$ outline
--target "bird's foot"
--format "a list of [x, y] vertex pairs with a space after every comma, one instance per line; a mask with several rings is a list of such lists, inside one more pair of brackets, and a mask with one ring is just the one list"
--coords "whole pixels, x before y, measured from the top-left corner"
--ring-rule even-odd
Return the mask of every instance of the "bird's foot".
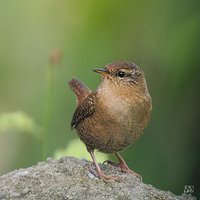
[[113, 165], [111, 166], [119, 167], [119, 163], [114, 162], [110, 160], [106, 160], [103, 162], [103, 166], [105, 164]]
[[98, 173], [98, 177], [104, 181], [104, 182], [108, 182], [109, 180], [113, 180], [119, 182], [120, 180], [121, 179], [117, 176], [107, 175], [102, 172], [100, 173]]
[[94, 172], [91, 168], [90, 171], [93, 175], [98, 177], [104, 181], [104, 182], [108, 182], [109, 180], [113, 180], [119, 182], [120, 180], [121, 179], [117, 176], [106, 175], [106, 174], [102, 172], [104, 171], [99, 170], [101, 171], [98, 171]]
[[118, 167], [120, 168], [122, 172], [132, 174], [137, 177], [141, 182], [142, 180], [142, 176], [139, 174], [130, 169], [125, 162], [122, 162], [116, 163], [110, 160], [107, 160], [102, 163], [104, 164], [109, 164], [113, 166]]

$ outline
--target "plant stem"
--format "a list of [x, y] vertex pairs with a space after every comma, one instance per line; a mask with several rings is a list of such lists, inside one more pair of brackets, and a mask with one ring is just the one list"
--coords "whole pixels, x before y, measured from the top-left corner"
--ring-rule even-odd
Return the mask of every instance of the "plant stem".
[[48, 156], [49, 148], [49, 141], [50, 143], [49, 137], [50, 131], [50, 127], [52, 116], [53, 97], [53, 92], [54, 74], [54, 65], [53, 67], [50, 63], [47, 70], [47, 91], [44, 108], [44, 112], [43, 127], [44, 129], [42, 141], [42, 159], [44, 160]]

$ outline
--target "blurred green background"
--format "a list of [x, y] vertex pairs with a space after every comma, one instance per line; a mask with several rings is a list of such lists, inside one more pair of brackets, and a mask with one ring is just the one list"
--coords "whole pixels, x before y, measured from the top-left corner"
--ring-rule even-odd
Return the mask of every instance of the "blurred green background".
[[[142, 175], [145, 182], [164, 190], [169, 190], [177, 194], [183, 193], [185, 185], [194, 185], [196, 193], [200, 191], [198, 187], [199, 173], [199, 145], [200, 111], [199, 102], [200, 98], [199, 79], [200, 47], [199, 43], [200, 31], [200, 16], [199, 1], [195, 0], [187, 1], [178, 0], [174, 1], [154, 0], [150, 1], [136, 0], [128, 1], [82, 0], [41, 0], [30, 1], [22, 0], [0, 1], [0, 175], [4, 174], [17, 168], [30, 166], [50, 156], [59, 157], [64, 155], [89, 158], [84, 146], [79, 140], [75, 132], [71, 132], [70, 127], [71, 118], [76, 107], [75, 97], [66, 83], [73, 77], [77, 77], [91, 88], [95, 89], [99, 83], [100, 77], [92, 72], [92, 68], [101, 67], [108, 63], [119, 60], [133, 61], [144, 69], [153, 101], [153, 112], [151, 121], [142, 138], [122, 153], [129, 166]], [[98, 162], [109, 157], [104, 153], [97, 156]]]

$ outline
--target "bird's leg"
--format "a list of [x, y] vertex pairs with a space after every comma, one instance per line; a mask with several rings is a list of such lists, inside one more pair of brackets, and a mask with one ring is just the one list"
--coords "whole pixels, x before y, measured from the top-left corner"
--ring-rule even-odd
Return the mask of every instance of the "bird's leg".
[[104, 161], [103, 164], [106, 163], [110, 164], [114, 166], [119, 167], [121, 168], [122, 172], [129, 173], [130, 173], [134, 175], [139, 179], [142, 180], [142, 176], [139, 174], [138, 174], [129, 168], [124, 160], [120, 155], [119, 153], [116, 153], [116, 155], [119, 161], [119, 163], [116, 163], [112, 161], [108, 160]]
[[104, 181], [113, 180], [114, 180], [118, 181], [119, 179], [118, 177], [114, 176], [109, 176], [103, 173], [103, 172], [100, 168], [96, 160], [96, 158], [94, 154], [94, 149], [91, 149], [93, 150], [87, 148], [87, 149], [91, 156], [93, 161], [94, 166], [95, 164], [97, 175], [98, 173], [98, 177]]
[[134, 175], [139, 179], [142, 180], [142, 176], [139, 174], [135, 172], [129, 168], [124, 160], [120, 155], [119, 153], [116, 153], [116, 155], [119, 161], [119, 166], [123, 172], [128, 173], [130, 173]]

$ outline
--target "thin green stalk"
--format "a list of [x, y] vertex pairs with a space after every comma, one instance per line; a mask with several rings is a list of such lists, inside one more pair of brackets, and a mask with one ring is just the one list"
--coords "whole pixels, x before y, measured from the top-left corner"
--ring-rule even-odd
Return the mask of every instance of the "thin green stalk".
[[47, 70], [47, 91], [44, 108], [44, 112], [43, 127], [44, 128], [42, 142], [42, 159], [44, 160], [48, 156], [49, 144], [50, 140], [49, 142], [50, 127], [52, 116], [53, 98], [53, 93], [54, 75], [54, 68], [50, 63]]

